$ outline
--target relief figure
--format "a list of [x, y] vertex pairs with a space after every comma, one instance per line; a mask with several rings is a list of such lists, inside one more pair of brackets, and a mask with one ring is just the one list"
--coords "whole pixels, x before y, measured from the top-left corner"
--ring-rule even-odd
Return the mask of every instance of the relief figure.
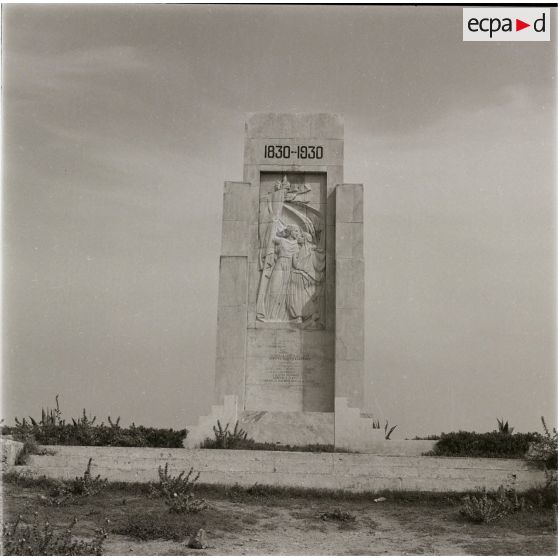
[[293, 257], [292, 267], [287, 296], [287, 306], [290, 317], [300, 323], [310, 319], [314, 322], [318, 322], [320, 318], [320, 309], [323, 292], [323, 285], [325, 270], [325, 251], [316, 248], [312, 241], [312, 237], [309, 233], [303, 232], [298, 237], [299, 250]]
[[295, 225], [288, 225], [284, 230], [279, 232], [274, 240], [276, 255], [276, 260], [269, 281], [265, 298], [266, 318], [271, 321], [289, 321], [289, 316], [287, 309], [287, 295], [293, 262], [293, 258], [299, 250], [298, 238], [300, 234], [300, 229]]
[[285, 174], [282, 180], [277, 180], [274, 185], [274, 190], [260, 199], [259, 231], [259, 258], [260, 280], [256, 304], [256, 316], [259, 321], [305, 323], [305, 327], [322, 328], [320, 313], [325, 272], [325, 252], [323, 244], [323, 217], [319, 211], [308, 206], [308, 201], [296, 199], [312, 190], [308, 184], [290, 184]]

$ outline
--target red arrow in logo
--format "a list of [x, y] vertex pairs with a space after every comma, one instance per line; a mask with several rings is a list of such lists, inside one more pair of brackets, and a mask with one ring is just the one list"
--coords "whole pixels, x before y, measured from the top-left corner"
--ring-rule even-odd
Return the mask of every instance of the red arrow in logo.
[[527, 23], [521, 20], [516, 18], [516, 32], [524, 29], [531, 26]]

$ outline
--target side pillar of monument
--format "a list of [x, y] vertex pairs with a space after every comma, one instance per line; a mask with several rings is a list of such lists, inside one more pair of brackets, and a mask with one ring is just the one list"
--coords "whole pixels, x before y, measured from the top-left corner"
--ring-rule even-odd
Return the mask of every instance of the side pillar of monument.
[[188, 448], [199, 447], [206, 437], [213, 438], [213, 427], [219, 420], [223, 427], [229, 422], [232, 430], [244, 403], [245, 379], [245, 364], [247, 321], [249, 229], [251, 214], [250, 193], [250, 183], [240, 182], [225, 182], [224, 188], [221, 255], [219, 266], [219, 281], [217, 339], [214, 403], [209, 414], [199, 418], [198, 424], [188, 427], [188, 434], [184, 444]]
[[335, 448], [351, 451], [369, 451], [376, 442], [383, 439], [382, 431], [372, 427], [373, 419], [362, 412], [364, 385], [364, 268], [363, 241], [363, 184], [339, 184], [335, 191], [335, 439]]

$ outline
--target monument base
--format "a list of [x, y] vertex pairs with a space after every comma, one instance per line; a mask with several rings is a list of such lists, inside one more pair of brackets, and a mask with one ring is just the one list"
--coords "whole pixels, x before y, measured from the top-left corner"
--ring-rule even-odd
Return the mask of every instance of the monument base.
[[294, 446], [319, 445], [334, 445], [334, 413], [316, 412], [278, 412], [256, 411], [244, 411], [239, 418], [239, 426], [247, 432], [249, 438], [253, 438], [257, 442], [268, 442]]
[[239, 411], [238, 399], [237, 395], [228, 395], [224, 397], [223, 405], [213, 405], [210, 414], [200, 417], [196, 425], [187, 427], [188, 433], [183, 446], [188, 449], [199, 448], [206, 438], [214, 439], [213, 427], [219, 422], [224, 429], [228, 423], [231, 432], [238, 420], [239, 427], [246, 431], [249, 437], [260, 443], [271, 443], [295, 446], [320, 445], [332, 445], [338, 450], [353, 452], [374, 453], [384, 451], [384, 431], [373, 427], [374, 420], [359, 409], [349, 406], [346, 398], [335, 398], [335, 413], [315, 412], [243, 411]]
[[219, 422], [223, 428], [228, 424], [231, 432], [238, 420], [239, 426], [247, 432], [249, 438], [253, 438], [257, 442], [300, 446], [317, 444], [322, 445], [334, 445], [334, 413], [304, 412], [238, 411], [238, 398], [234, 395], [226, 395], [224, 399], [223, 405], [213, 405], [210, 414], [200, 417], [197, 424], [187, 427], [188, 434], [184, 442], [184, 447], [190, 449], [199, 448], [206, 438], [214, 439], [213, 427]]

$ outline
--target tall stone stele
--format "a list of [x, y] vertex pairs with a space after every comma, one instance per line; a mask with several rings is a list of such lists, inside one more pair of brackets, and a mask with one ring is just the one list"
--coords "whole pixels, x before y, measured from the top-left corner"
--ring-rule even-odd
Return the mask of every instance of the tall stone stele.
[[200, 417], [198, 424], [189, 428], [186, 447], [198, 447], [206, 437], [213, 438], [213, 426], [219, 421], [232, 427], [237, 423], [256, 441], [296, 445], [329, 444], [341, 449], [367, 451], [381, 432], [372, 428], [372, 420], [361, 412], [364, 386], [364, 317], [363, 188], [361, 184], [343, 184], [344, 133], [342, 119], [336, 114], [299, 114], [255, 113], [245, 123], [244, 182], [226, 182], [224, 187], [222, 243], [220, 262], [215, 390], [215, 402], [209, 415]]

